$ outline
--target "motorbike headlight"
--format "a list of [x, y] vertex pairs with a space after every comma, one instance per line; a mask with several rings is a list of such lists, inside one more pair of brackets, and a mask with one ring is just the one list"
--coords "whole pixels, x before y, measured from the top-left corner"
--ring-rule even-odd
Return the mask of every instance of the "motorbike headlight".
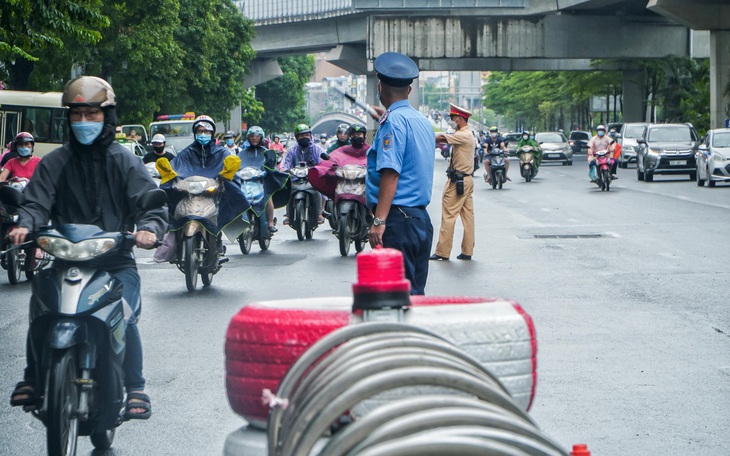
[[116, 246], [116, 241], [112, 238], [104, 238], [84, 240], [78, 243], [74, 243], [66, 239], [48, 236], [41, 236], [37, 238], [38, 245], [45, 251], [59, 259], [71, 261], [85, 261], [93, 259], [110, 251]]
[[295, 168], [293, 171], [293, 175], [298, 178], [306, 178], [308, 175], [308, 169], [306, 168]]
[[366, 169], [364, 166], [356, 165], [344, 165], [346, 166], [339, 167], [335, 169], [335, 175], [347, 179], [363, 179], [366, 175]]

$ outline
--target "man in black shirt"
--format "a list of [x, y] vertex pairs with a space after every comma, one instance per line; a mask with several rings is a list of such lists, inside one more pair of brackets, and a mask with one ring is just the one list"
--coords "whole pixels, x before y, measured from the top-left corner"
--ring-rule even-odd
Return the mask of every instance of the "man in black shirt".
[[153, 151], [146, 154], [143, 158], [143, 162], [144, 164], [157, 162], [156, 161], [161, 158], [166, 158], [170, 161], [174, 158], [173, 154], [165, 150], [166, 138], [161, 134], [156, 134], [152, 139], [151, 144], [152, 142]]

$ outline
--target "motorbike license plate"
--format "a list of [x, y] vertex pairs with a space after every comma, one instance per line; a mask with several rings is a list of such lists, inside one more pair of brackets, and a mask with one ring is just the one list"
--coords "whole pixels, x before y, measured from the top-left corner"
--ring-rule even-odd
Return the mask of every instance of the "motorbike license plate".
[[686, 165], [688, 161], [684, 160], [670, 160], [670, 166], [677, 166]]

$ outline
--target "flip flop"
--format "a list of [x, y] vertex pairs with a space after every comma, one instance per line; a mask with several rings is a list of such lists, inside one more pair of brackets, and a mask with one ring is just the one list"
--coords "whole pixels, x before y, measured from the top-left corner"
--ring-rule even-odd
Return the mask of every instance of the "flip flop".
[[[37, 399], [35, 392], [34, 383], [27, 381], [18, 382], [14, 390], [11, 395], [10, 404], [12, 406], [23, 406], [32, 405], [36, 403]], [[22, 398], [17, 398], [17, 396], [26, 396]]]
[[[143, 393], [135, 392], [127, 393], [126, 405], [124, 413], [124, 419], [129, 420], [136, 419], [145, 420], [150, 418], [152, 410], [149, 396]], [[146, 410], [141, 413], [131, 413], [129, 409], [140, 408]]]

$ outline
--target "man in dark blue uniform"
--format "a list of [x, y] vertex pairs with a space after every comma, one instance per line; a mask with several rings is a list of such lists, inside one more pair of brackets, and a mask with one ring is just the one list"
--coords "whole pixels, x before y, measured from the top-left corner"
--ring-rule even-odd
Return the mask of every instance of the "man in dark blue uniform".
[[374, 108], [380, 116], [378, 129], [368, 154], [367, 163], [368, 172], [366, 185], [368, 207], [372, 209], [375, 219], [369, 231], [369, 239], [372, 247], [379, 245], [399, 250], [403, 253], [406, 277], [411, 283], [411, 294], [424, 294], [428, 271], [429, 258], [433, 235], [433, 227], [425, 207], [430, 203], [433, 183], [435, 134], [429, 121], [408, 103], [411, 82], [420, 75], [418, 68], [413, 60], [401, 53], [387, 52], [376, 58], [374, 65], [379, 81], [377, 88], [380, 101], [386, 109]]

